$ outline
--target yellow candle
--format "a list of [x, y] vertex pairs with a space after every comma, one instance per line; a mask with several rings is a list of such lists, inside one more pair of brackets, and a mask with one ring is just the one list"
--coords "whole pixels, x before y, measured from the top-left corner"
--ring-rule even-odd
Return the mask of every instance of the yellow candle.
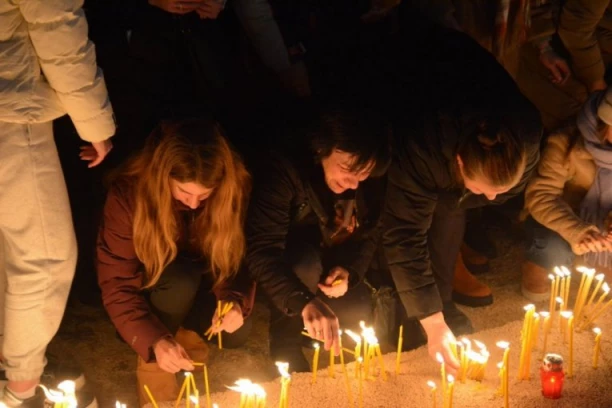
[[452, 375], [448, 375], [447, 379], [448, 383], [448, 396], [447, 400], [448, 402], [447, 406], [448, 408], [452, 408], [453, 404], [454, 383], [454, 378]]
[[542, 348], [542, 355], [546, 354], [547, 347], [548, 335], [550, 323], [550, 313], [546, 312], [540, 312], [540, 316], [544, 318], [542, 325], [543, 325], [544, 336]]
[[346, 368], [344, 358], [342, 343], [342, 332], [340, 331], [339, 341], [340, 351], [340, 359], [342, 368], [342, 372], [345, 380], [345, 384], [347, 389], [347, 393], [349, 400], [349, 406], [352, 408], [353, 406], [353, 400], [351, 387], [350, 380], [348, 375], [348, 371]]
[[462, 374], [461, 381], [464, 384], [467, 374], [469, 361], [469, 357], [471, 352], [471, 343], [469, 339], [464, 337], [461, 342], [465, 345], [464, 346], [461, 363], [462, 363], [461, 374]]
[[190, 408], [191, 404], [191, 378], [190, 380], [191, 373], [187, 372], [185, 373], [186, 391], [186, 398], [185, 402], [186, 408]]
[[314, 352], [312, 368], [313, 372], [312, 373], [312, 382], [316, 384], [318, 365], [320, 349], [320, 346], [318, 342], [314, 342], [313, 346], [314, 348]]
[[[220, 301], [217, 302], [218, 321], [220, 325], [220, 323], [222, 316], [222, 302]], [[222, 335], [220, 330], [217, 334], [218, 338], [218, 348], [221, 349], [222, 349]]]
[[595, 337], [595, 342], [593, 358], [593, 368], [596, 369], [598, 368], [598, 361], [600, 349], [600, 345], [602, 332], [600, 328], [596, 326], [593, 330], [596, 336]]
[[433, 408], [437, 408], [437, 389], [436, 384], [432, 381], [431, 380], [427, 382], [427, 385], [431, 388], [432, 402], [432, 406]]
[[579, 299], [578, 300], [576, 309], [573, 311], [578, 320], [583, 312], [583, 308], [587, 298], [588, 293], [590, 292], [590, 288], [595, 275], [595, 270], [593, 269], [585, 268], [583, 272], [587, 275], [584, 286]]
[[549, 314], [553, 314], [555, 306], [555, 279], [554, 275], [550, 274], [549, 273], [548, 277], [551, 281], [550, 291], [549, 308]]
[[576, 298], [574, 306], [574, 310], [577, 310], [578, 303], [582, 293], [587, 275], [587, 273], [585, 273], [585, 267], [577, 267], [576, 270], [578, 272], [582, 275], [578, 291], [577, 290]]
[[567, 318], [567, 330], [569, 333], [569, 361], [567, 374], [570, 379], [573, 375], [573, 344], [574, 322], [574, 314], [570, 311], [564, 311], [562, 314], [563, 318]]
[[206, 396], [206, 402], [207, 408], [211, 408], [211, 402], [209, 384], [207, 365], [204, 365], [203, 369], [204, 375], [204, 384]]
[[565, 276], [566, 282], [565, 286], [564, 301], [564, 305], [568, 305], [569, 298], [569, 294], [571, 283], [571, 273], [567, 267], [563, 266], [561, 268]]
[[286, 362], [275, 362], [276, 365], [279, 371], [281, 378], [281, 388], [279, 402], [279, 408], [287, 408], [288, 404], [287, 402], [288, 388], [290, 380], [290, 376], [288, 372], [288, 368], [289, 364]]
[[538, 313], [534, 313], [533, 318], [533, 324], [532, 322], [530, 349], [533, 349], [537, 344], [537, 343], [539, 336], [539, 328], [540, 316]]
[[445, 363], [442, 355], [439, 351], [438, 353], [437, 351], [436, 356], [437, 361], [441, 364], [441, 379], [442, 393], [445, 397], [447, 388], [446, 387], [446, 380], [447, 380], [446, 376]]
[[589, 307], [593, 302], [603, 283], [604, 283], [604, 279], [605, 275], [603, 274], [599, 274], [594, 277], [594, 278], [597, 282], [596, 286], [595, 287], [587, 301], [584, 307], [585, 309]]
[[329, 353], [329, 362], [328, 371], [329, 375], [331, 378], [335, 378], [335, 358], [333, 350], [333, 348], [330, 348]]
[[382, 355], [381, 349], [379, 344], [375, 344], [374, 349], [376, 354], [378, 358], [381, 374], [383, 381], [387, 381], [387, 377], [386, 370], [384, 365], [384, 361]]
[[526, 311], [521, 336], [522, 345], [519, 363], [519, 374], [518, 376], [519, 380], [528, 379], [530, 370], [530, 360], [531, 330], [533, 322], [533, 316], [535, 312], [535, 307], [532, 303], [524, 307], [525, 311]]
[[358, 404], [359, 408], [363, 408], [363, 379], [362, 370], [361, 366], [362, 366], [363, 359], [361, 356], [357, 358], [356, 366], [358, 374]]
[[194, 392], [194, 395], [190, 397], [191, 402], [194, 404], [194, 408], [200, 408], [199, 401], [199, 394], [197, 388]]
[[146, 385], [144, 385], [144, 389], [154, 408], [159, 408], [157, 403], [153, 397], [153, 396], [148, 386]]
[[565, 310], [566, 306], [565, 301], [565, 293], [566, 281], [566, 277], [562, 275], [561, 275], [560, 279], [561, 285], [560, 283], [559, 295], [564, 301], [561, 305], [561, 311]]
[[497, 342], [497, 346], [503, 349], [504, 351], [502, 362], [503, 373], [502, 378], [502, 388], [504, 400], [504, 407], [508, 408], [508, 399], [509, 377], [509, 353], [510, 349], [509, 347], [509, 343], [505, 341]]
[[179, 406], [178, 405], [184, 394], [187, 386], [188, 384], [187, 378], [186, 378], [182, 385], [178, 396], [176, 401], [175, 406]]
[[397, 377], [400, 373], [400, 367], [403, 338], [403, 325], [400, 325], [399, 329], [398, 340], [397, 353], [396, 358], [396, 362], [395, 373]]
[[595, 320], [604, 313], [606, 309], [612, 305], [612, 299], [609, 301], [597, 311], [594, 311], [594, 314], [583, 324], [583, 328], [584, 327], [589, 324]]

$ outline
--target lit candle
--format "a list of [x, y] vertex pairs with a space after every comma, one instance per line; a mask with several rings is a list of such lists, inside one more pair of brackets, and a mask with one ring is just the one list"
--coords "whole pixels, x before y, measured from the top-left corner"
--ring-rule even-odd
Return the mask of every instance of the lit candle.
[[362, 370], [361, 366], [362, 366], [363, 359], [360, 355], [357, 359], [356, 366], [358, 374], [358, 404], [359, 408], [363, 408], [363, 377]]
[[576, 295], [576, 298], [574, 306], [574, 310], [576, 310], [578, 305], [579, 297], [580, 299], [583, 290], [587, 275], [587, 273], [585, 273], [585, 267], [577, 267], [576, 270], [577, 272], [581, 273], [582, 276], [580, 282], [579, 288]]
[[442, 392], [443, 396], [445, 396], [447, 391], [446, 382], [447, 378], [446, 377], [445, 363], [442, 355], [439, 351], [438, 353], [437, 351], [436, 356], [437, 361], [441, 364], [441, 380]]
[[447, 377], [448, 387], [448, 396], [447, 400], [448, 402], [447, 406], [448, 408], [452, 408], [453, 404], [454, 383], [454, 381], [455, 381], [453, 376], [449, 374]]
[[436, 385], [433, 381], [429, 380], [427, 383], [427, 384], [431, 389], [432, 402], [432, 406], [433, 408], [437, 408], [437, 389]]
[[265, 407], [266, 395], [265, 390], [260, 386], [251, 382], [249, 379], [240, 379], [236, 381], [234, 386], [227, 387], [229, 390], [240, 392], [240, 404], [239, 408], [258, 408]]
[[396, 363], [395, 372], [396, 376], [399, 376], [400, 372], [400, 367], [401, 357], [403, 338], [403, 325], [400, 325], [399, 330], [397, 348]]
[[530, 349], [533, 349], [537, 344], [537, 343], [539, 336], [539, 328], [540, 316], [538, 313], [534, 313], [532, 327], [530, 335], [531, 335], [530, 342]]
[[190, 408], [191, 404], [191, 378], [190, 380], [191, 373], [189, 372], [185, 372], [186, 392], [185, 400], [186, 408]]
[[595, 342], [593, 358], [593, 368], [596, 369], [598, 368], [598, 361], [600, 349], [600, 345], [602, 332], [600, 328], [596, 326], [593, 330], [596, 336], [595, 337]]
[[549, 303], [549, 313], [552, 315], [554, 313], [555, 307], [555, 296], [556, 298], [555, 289], [555, 278], [553, 274], [549, 274], [548, 277], [551, 281], [551, 285], [550, 287], [551, 289]]
[[343, 350], [342, 343], [342, 332], [340, 329], [339, 334], [340, 357], [340, 358], [343, 376], [345, 381], [345, 385], [347, 389], [347, 393], [349, 400], [349, 406], [353, 408], [353, 400], [351, 386], [348, 374], [348, 370], [346, 369]]
[[469, 339], [465, 337], [461, 340], [464, 345], [464, 346], [461, 363], [462, 364], [461, 373], [462, 377], [461, 378], [461, 382], [464, 383], [467, 375], [469, 361], [469, 357], [471, 352], [471, 343]]
[[[563, 305], [563, 300], [561, 297], [557, 297], [556, 299], [556, 303], [559, 304], [559, 312], [560, 313], [563, 311], [564, 310]], [[559, 313], [559, 323], [560, 324], [562, 323], [561, 318], [561, 317]], [[560, 329], [561, 331], [561, 326]]]
[[319, 356], [320, 352], [320, 346], [318, 342], [314, 342], [313, 344], [314, 350], [313, 362], [312, 367], [312, 383], [316, 383], [318, 367]]
[[144, 389], [150, 401], [154, 408], [159, 408], [157, 403], [153, 397], [153, 396], [148, 386], [146, 385], [144, 385]]
[[590, 288], [595, 275], [595, 270], [588, 268], [580, 267], [583, 274], [586, 274], [586, 278], [585, 283], [583, 289], [580, 294], [580, 298], [577, 300], [575, 309], [574, 313], [579, 319], [583, 311], [583, 307], [586, 301], [589, 291], [590, 293]]
[[570, 311], [565, 311], [561, 313], [563, 318], [567, 319], [567, 329], [569, 333], [569, 359], [568, 370], [567, 374], [570, 379], [573, 375], [573, 343], [574, 321], [574, 314]]
[[523, 328], [521, 332], [521, 340], [522, 344], [519, 363], [518, 379], [521, 380], [528, 379], [530, 371], [531, 333], [533, 321], [533, 316], [535, 312], [535, 307], [532, 303], [524, 307], [525, 312], [526, 311], [523, 324]]
[[123, 404], [118, 401], [116, 401], [115, 407], [118, 408], [126, 408], [126, 404]]
[[509, 353], [510, 349], [509, 346], [509, 342], [505, 341], [500, 341], [495, 344], [499, 347], [504, 350], [502, 362], [502, 370], [503, 368], [502, 377], [502, 389], [504, 400], [504, 408], [508, 408], [509, 404], [508, 405], [509, 374]]
[[565, 277], [566, 281], [565, 288], [565, 292], [562, 294], [564, 298], [564, 304], [568, 306], [569, 296], [569, 292], [571, 284], [571, 273], [567, 267], [561, 265], [561, 269]]
[[291, 378], [288, 372], [289, 363], [285, 362], [275, 362], [281, 376], [281, 388], [279, 402], [279, 408], [288, 408], [288, 388]]
[[[359, 358], [361, 354], [361, 337], [350, 330], [345, 330], [345, 333], [356, 343], [354, 352], [355, 358], [355, 359]], [[356, 369], [355, 370], [355, 379], [358, 376], [357, 365], [355, 365]]]
[[565, 305], [565, 296], [566, 278], [565, 274], [562, 271], [560, 267], [555, 267], [554, 270], [555, 274], [560, 278], [560, 285], [559, 289], [558, 296], [562, 298], [564, 301], [561, 305], [561, 311], [565, 310], [566, 304]]
[[194, 395], [191, 396], [190, 399], [193, 404], [194, 404], [194, 408], [200, 408], [199, 403], [199, 396], [197, 388], [194, 392]]
[[542, 355], [546, 354], [547, 347], [548, 335], [550, 323], [550, 313], [546, 312], [540, 312], [540, 316], [544, 318], [542, 325], [543, 325], [544, 336], [542, 348]]

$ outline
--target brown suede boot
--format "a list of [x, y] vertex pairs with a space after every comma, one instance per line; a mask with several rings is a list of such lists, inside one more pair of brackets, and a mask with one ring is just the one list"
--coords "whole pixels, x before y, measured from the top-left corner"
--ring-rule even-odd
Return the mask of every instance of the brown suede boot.
[[471, 307], [482, 307], [490, 305], [493, 303], [493, 297], [490, 288], [485, 284], [477, 280], [467, 269], [464, 263], [461, 253], [459, 253], [456, 261], [454, 278], [453, 283], [453, 289], [452, 298], [455, 303]]
[[524, 297], [532, 302], [541, 302], [549, 299], [550, 295], [550, 279], [548, 278], [549, 272], [544, 268], [530, 261], [524, 261], [521, 267], [522, 275], [521, 291], [523, 296]]
[[151, 402], [144, 389], [146, 384], [156, 402], [169, 401], [175, 401], [178, 396], [179, 388], [175, 374], [167, 372], [161, 369], [156, 362], [150, 363], [145, 363], [141, 357], [138, 357], [137, 367], [136, 371], [139, 402], [139, 406], [142, 407]]
[[489, 270], [489, 258], [485, 255], [475, 250], [470, 247], [464, 242], [460, 249], [463, 261], [469, 272], [476, 275], [487, 273]]
[[[209, 352], [209, 347], [202, 337], [201, 337], [194, 331], [181, 328], [180, 327], [175, 336], [175, 341], [183, 347], [194, 362], [203, 363], [207, 363]], [[197, 366], [196, 369], [201, 369], [201, 366]]]

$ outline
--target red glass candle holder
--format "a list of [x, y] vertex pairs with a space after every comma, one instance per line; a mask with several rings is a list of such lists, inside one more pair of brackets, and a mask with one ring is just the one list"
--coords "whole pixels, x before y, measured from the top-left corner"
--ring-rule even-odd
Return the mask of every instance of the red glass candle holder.
[[564, 379], [563, 364], [563, 358], [557, 354], [548, 354], [544, 357], [542, 365], [540, 368], [540, 372], [542, 388], [542, 395], [547, 398], [553, 399], [557, 399], [561, 397], [562, 393]]

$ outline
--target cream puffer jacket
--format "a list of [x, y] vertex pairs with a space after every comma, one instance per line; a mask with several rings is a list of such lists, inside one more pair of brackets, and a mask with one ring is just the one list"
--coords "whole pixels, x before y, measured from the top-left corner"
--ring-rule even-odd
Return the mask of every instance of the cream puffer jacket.
[[526, 208], [534, 219], [544, 226], [560, 234], [571, 246], [575, 253], [582, 254], [577, 249], [577, 245], [589, 231], [599, 231], [597, 227], [580, 219], [578, 213], [581, 202], [593, 183], [596, 175], [596, 167], [591, 155], [585, 148], [581, 137], [570, 147], [570, 141], [576, 130], [574, 126], [550, 135], [543, 151], [536, 175], [531, 180], [525, 191], [525, 200]]
[[67, 113], [71, 118], [81, 138], [92, 143], [108, 139], [116, 132], [112, 109], [101, 70], [97, 67], [94, 46], [88, 38], [88, 25], [82, 8], [83, 0], [1, 0], [0, 5], [0, 122], [21, 123], [38, 123], [50, 121]]

